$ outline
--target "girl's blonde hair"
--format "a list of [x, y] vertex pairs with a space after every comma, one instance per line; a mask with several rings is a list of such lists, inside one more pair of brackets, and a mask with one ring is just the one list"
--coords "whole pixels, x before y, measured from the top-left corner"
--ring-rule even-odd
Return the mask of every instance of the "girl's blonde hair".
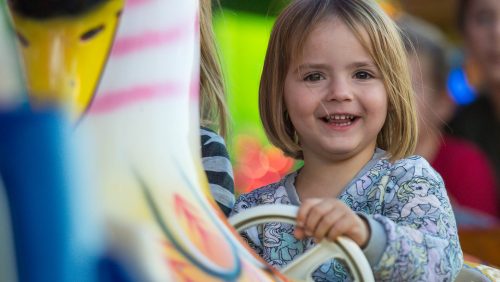
[[210, 0], [200, 0], [200, 47], [201, 51], [200, 66], [200, 113], [201, 125], [207, 127], [218, 130], [219, 134], [223, 137], [227, 137], [228, 125], [228, 111], [225, 99], [225, 91], [224, 82], [212, 27], [212, 9]]
[[[377, 138], [377, 146], [387, 151], [392, 161], [410, 155], [415, 148], [417, 137], [417, 122], [411, 83], [405, 51], [397, 26], [373, 1], [367, 0], [296, 0], [283, 10], [275, 22], [270, 38], [263, 69], [259, 92], [259, 109], [264, 128], [268, 137], [273, 144], [283, 150], [285, 154], [297, 159], [303, 159], [302, 150], [298, 142], [295, 130], [288, 116], [284, 101], [284, 83], [291, 61], [300, 58], [304, 43], [311, 32], [318, 23], [333, 16], [343, 21], [352, 31], [371, 56], [382, 75], [388, 98], [388, 111], [385, 123]], [[368, 36], [368, 41], [363, 35], [364, 30]]]

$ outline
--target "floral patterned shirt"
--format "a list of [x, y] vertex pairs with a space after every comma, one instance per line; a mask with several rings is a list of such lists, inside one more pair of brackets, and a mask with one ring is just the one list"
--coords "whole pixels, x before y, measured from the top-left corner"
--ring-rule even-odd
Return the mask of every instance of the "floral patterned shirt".
[[[456, 224], [450, 203], [441, 177], [422, 157], [414, 156], [391, 163], [386, 159], [384, 150], [377, 149], [372, 159], [345, 188], [338, 197], [353, 210], [371, 221], [372, 237], [374, 237], [373, 222], [381, 227], [383, 240], [376, 242], [370, 238], [368, 245], [379, 245], [380, 255], [369, 261], [377, 281], [453, 281], [462, 267], [463, 257], [458, 238]], [[293, 235], [293, 225], [278, 223], [268, 223], [251, 228], [244, 232], [243, 236], [252, 248], [269, 263], [274, 266], [281, 267], [289, 263], [297, 256], [314, 246], [311, 238], [299, 242]], [[270, 204], [281, 204], [300, 205], [300, 201], [295, 190], [294, 181], [297, 171], [286, 176], [280, 181], [241, 195], [234, 206], [231, 215], [255, 206]], [[325, 263], [312, 274], [315, 281], [352, 281], [349, 273], [340, 261], [331, 260]]]

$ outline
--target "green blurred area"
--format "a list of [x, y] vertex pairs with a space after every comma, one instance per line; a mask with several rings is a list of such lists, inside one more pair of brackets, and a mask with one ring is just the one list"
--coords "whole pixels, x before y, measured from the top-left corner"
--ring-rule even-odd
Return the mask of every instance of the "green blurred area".
[[274, 19], [275, 18], [246, 12], [224, 9], [214, 15], [214, 28], [221, 55], [222, 66], [227, 85], [227, 98], [230, 111], [232, 131], [230, 140], [241, 134], [248, 134], [253, 135], [265, 143], [266, 139], [260, 121], [258, 109], [258, 92], [259, 84], [267, 43]]
[[233, 165], [235, 180], [235, 189], [237, 194], [247, 192], [255, 188], [277, 181], [293, 167], [294, 161], [286, 157], [278, 150], [269, 144], [260, 121], [258, 106], [258, 95], [259, 83], [270, 32], [275, 19], [274, 17], [240, 10], [236, 11], [225, 8], [214, 14], [214, 28], [221, 57], [223, 72], [226, 81], [227, 97], [231, 120], [231, 134], [226, 140]]
[[290, 2], [290, 0], [220, 0], [220, 5], [225, 9], [263, 15], [268, 15], [273, 16], [278, 14], [282, 10], [284, 6]]

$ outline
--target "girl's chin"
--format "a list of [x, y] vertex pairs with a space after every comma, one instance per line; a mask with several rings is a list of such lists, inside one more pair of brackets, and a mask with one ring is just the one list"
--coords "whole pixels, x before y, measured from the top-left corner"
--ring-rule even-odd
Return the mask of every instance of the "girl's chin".
[[325, 148], [325, 155], [332, 157], [330, 158], [339, 159], [344, 159], [348, 158], [352, 156], [355, 149], [352, 142], [349, 143], [351, 144], [338, 144], [335, 146], [330, 146], [327, 148]]

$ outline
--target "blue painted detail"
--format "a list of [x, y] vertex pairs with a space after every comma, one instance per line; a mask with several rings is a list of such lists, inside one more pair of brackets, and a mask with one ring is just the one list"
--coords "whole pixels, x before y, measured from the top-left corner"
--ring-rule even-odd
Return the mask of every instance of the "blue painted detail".
[[468, 81], [464, 70], [460, 67], [451, 70], [448, 76], [447, 85], [448, 91], [455, 102], [459, 105], [466, 105], [472, 103], [476, 98], [476, 91], [472, 85]]
[[70, 130], [61, 113], [55, 110], [32, 111], [28, 105], [8, 112], [0, 110], [0, 176], [4, 185], [10, 210], [18, 277], [19, 281], [45, 282], [96, 281], [97, 267], [94, 263], [95, 259], [82, 255], [82, 246], [79, 246], [75, 226], [74, 209], [70, 200], [75, 188], [69, 175], [71, 159], [68, 137]]

